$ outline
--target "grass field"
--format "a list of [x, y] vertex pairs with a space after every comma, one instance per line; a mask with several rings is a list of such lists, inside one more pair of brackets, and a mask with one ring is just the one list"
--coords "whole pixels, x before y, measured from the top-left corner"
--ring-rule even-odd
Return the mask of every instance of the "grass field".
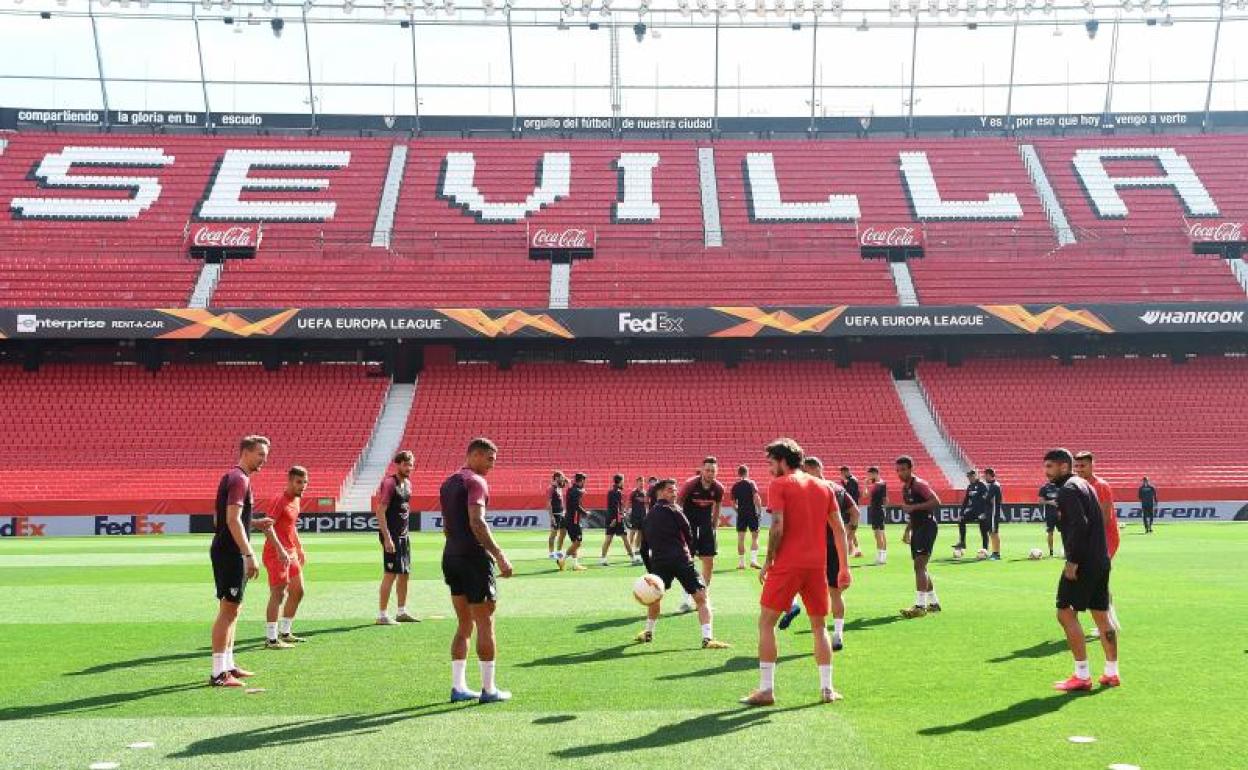
[[[905, 622], [896, 613], [913, 599], [910, 565], [898, 542], [887, 567], [858, 566], [848, 600], [847, 649], [836, 657], [836, 683], [847, 699], [835, 705], [816, 705], [818, 681], [801, 621], [782, 637], [776, 709], [746, 711], [735, 700], [756, 685], [756, 572], [721, 571], [713, 584], [717, 636], [735, 645], [728, 651], [703, 651], [693, 616], [663, 617], [654, 645], [632, 644], [642, 616], [628, 589], [639, 569], [622, 566], [559, 574], [545, 558], [544, 533], [509, 533], [501, 536], [519, 575], [501, 584], [499, 681], [516, 699], [502, 705], [448, 705], [449, 600], [440, 581], [440, 536], [416, 535], [411, 605], [428, 619], [419, 625], [374, 627], [377, 542], [369, 535], [307, 536], [309, 595], [295, 629], [310, 641], [287, 652], [261, 650], [264, 585], [252, 584], [240, 628], [239, 663], [256, 670], [263, 695], [206, 688], [208, 627], [215, 608], [205, 539], [198, 537], [9, 540], [0, 542], [0, 762], [4, 768], [81, 768], [106, 760], [127, 768], [384, 768], [482, 766], [495, 768], [936, 767], [1104, 768], [1118, 762], [1149, 768], [1223, 768], [1247, 765], [1243, 736], [1248, 630], [1247, 525], [1185, 523], [1159, 527], [1150, 537], [1128, 528], [1112, 581], [1122, 621], [1122, 689], [1070, 696], [1049, 690], [1071, 667], [1052, 612], [1058, 562], [1027, 562], [1024, 552], [1044, 539], [1040, 527], [1013, 525], [1005, 529], [1006, 561], [996, 563], [936, 561], [933, 572], [945, 613]], [[947, 528], [937, 543], [942, 557], [952, 540]], [[1074, 735], [1094, 736], [1093, 745], [1071, 744]], [[601, 532], [590, 531], [586, 545], [596, 551]], [[1097, 645], [1092, 656], [1094, 676], [1103, 660]], [[470, 660], [469, 682], [480, 681]], [[155, 748], [128, 749], [143, 740]]]

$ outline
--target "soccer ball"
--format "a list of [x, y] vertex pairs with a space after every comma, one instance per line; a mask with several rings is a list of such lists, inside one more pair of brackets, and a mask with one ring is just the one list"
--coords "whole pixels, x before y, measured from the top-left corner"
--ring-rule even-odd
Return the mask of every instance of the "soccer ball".
[[1043, 558], [1043, 551], [1039, 548], [1032, 548], [1028, 554], [1028, 558], [1032, 560], [1039, 560]]
[[956, 547], [953, 551], [953, 558], [956, 560], [960, 560], [963, 556], [964, 553], [962, 549]]
[[987, 550], [982, 548], [977, 551], [976, 556], [977, 560], [985, 560], [988, 558], [989, 554]]
[[652, 574], [646, 574], [637, 578], [633, 585], [633, 596], [642, 605], [651, 605], [661, 600], [665, 592], [663, 581], [657, 576]]

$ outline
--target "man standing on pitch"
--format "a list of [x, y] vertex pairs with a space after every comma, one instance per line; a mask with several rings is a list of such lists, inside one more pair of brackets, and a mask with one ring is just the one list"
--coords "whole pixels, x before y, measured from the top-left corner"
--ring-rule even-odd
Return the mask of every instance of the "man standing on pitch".
[[887, 561], [887, 542], [885, 530], [886, 523], [887, 485], [880, 477], [880, 472], [878, 466], [870, 466], [867, 473], [869, 501], [868, 506], [868, 520], [874, 535], [877, 548], [876, 565], [884, 565]]
[[[498, 448], [487, 438], [475, 438], [468, 446], [465, 465], [440, 485], [440, 500], [445, 540], [442, 564], [444, 579], [449, 588], [457, 620], [457, 626], [451, 645], [452, 690], [450, 700], [456, 702], [478, 699], [482, 704], [510, 700], [511, 693], [497, 688], [495, 681], [496, 648], [494, 626], [497, 591], [494, 573], [495, 565], [503, 579], [513, 575], [511, 564], [495, 540], [485, 518], [489, 495], [485, 477], [495, 465]], [[474, 630], [482, 684], [481, 692], [469, 691], [466, 680], [466, 664], [468, 649]]]
[[[704, 460], [698, 474], [687, 480], [680, 492], [679, 503], [690, 523], [694, 540], [693, 547], [694, 555], [700, 559], [702, 579], [708, 594], [713, 575], [714, 559], [717, 553], [717, 542], [716, 531], [725, 490], [722, 484], [716, 480], [718, 469], [717, 458], [708, 455]], [[691, 609], [687, 596], [681, 607], [681, 612]]]
[[1000, 526], [1003, 515], [1003, 491], [993, 468], [985, 468], [984, 473], [987, 491], [985, 516], [980, 520], [981, 538], [986, 535], [990, 541], [991, 547], [990, 559], [1000, 561]]
[[1158, 496], [1156, 488], [1152, 485], [1148, 477], [1144, 475], [1141, 485], [1138, 489], [1138, 496], [1141, 508], [1142, 521], [1146, 533], [1152, 533], [1154, 517]]
[[619, 535], [631, 563], [638, 563], [625, 526], [624, 499], [624, 476], [616, 473], [613, 477], [612, 487], [607, 493], [607, 517], [604, 540], [600, 562], [601, 566], [609, 566], [608, 554], [613, 538]]
[[293, 635], [293, 623], [298, 607], [304, 596], [303, 568], [306, 563], [306, 556], [298, 535], [297, 526], [301, 505], [301, 499], [309, 480], [307, 469], [297, 465], [288, 470], [286, 489], [276, 500], [270, 513], [273, 525], [267, 533], [262, 556], [270, 587], [270, 595], [266, 613], [266, 649], [285, 649], [305, 640]]
[[1051, 482], [1047, 482], [1038, 490], [1038, 499], [1043, 507], [1048, 550], [1050, 559], [1054, 556], [1054, 533], [1057, 529], [1058, 522], [1057, 494], [1059, 489]]
[[[773, 480], [769, 486], [768, 503], [772, 518], [766, 559], [759, 574], [764, 587], [760, 601], [759, 632], [760, 686], [740, 701], [748, 706], [774, 705], [774, 674], [778, 654], [775, 627], [780, 617], [792, 605], [794, 597], [801, 595], [811, 624], [816, 662], [819, 670], [822, 703], [840, 699], [832, 684], [832, 650], [825, 623], [830, 606], [827, 571], [827, 531], [835, 526], [834, 519], [840, 515], [832, 490], [826, 483], [801, 471], [804, 450], [794, 441], [783, 437], [771, 443], [766, 450]], [[840, 569], [837, 584], [843, 590], [850, 586], [850, 576], [844, 537], [836, 540]]]
[[861, 485], [848, 466], [842, 465], [839, 470], [842, 478], [840, 485], [848, 495], [853, 504], [848, 512], [842, 507], [841, 514], [846, 528], [849, 541], [850, 555], [854, 558], [861, 558], [862, 554], [857, 534], [861, 516], [859, 506], [861, 499]]
[[567, 477], [560, 471], [554, 471], [552, 475], [552, 481], [547, 494], [547, 509], [550, 520], [550, 531], [548, 539], [548, 551], [550, 560], [556, 560], [562, 558], [564, 544], [566, 536], [565, 521], [565, 489], [567, 485]]
[[[376, 625], [394, 625], [420, 621], [409, 613], [406, 606], [411, 562], [409, 534], [410, 502], [410, 477], [414, 464], [414, 454], [404, 449], [393, 457], [395, 472], [384, 478], [374, 512], [378, 523], [379, 537], [383, 550], [383, 576], [379, 591], [379, 613], [376, 620]], [[392, 586], [396, 589], [397, 605], [397, 618], [392, 618], [387, 614]]]
[[1075, 673], [1068, 679], [1054, 684], [1055, 689], [1062, 691], [1090, 690], [1092, 686], [1084, 632], [1078, 617], [1079, 612], [1090, 611], [1099, 630], [1106, 659], [1104, 675], [1099, 680], [1104, 687], [1119, 687], [1117, 633], [1108, 619], [1110, 563], [1101, 511], [1095, 492], [1087, 482], [1072, 473], [1073, 457], [1067, 449], [1057, 448], [1049, 451], [1044, 458], [1045, 476], [1057, 487], [1058, 523], [1065, 554], [1065, 563], [1056, 594], [1057, 619], [1064, 631], [1075, 662]]
[[251, 435], [240, 440], [240, 455], [237, 465], [226, 473], [220, 481], [216, 495], [214, 519], [214, 535], [209, 549], [219, 607], [211, 632], [212, 670], [209, 685], [216, 687], [241, 687], [242, 679], [252, 676], [252, 672], [239, 668], [234, 661], [233, 652], [237, 620], [247, 580], [258, 577], [259, 571], [249, 537], [250, 528], [268, 531], [273, 526], [270, 519], [252, 519], [253, 505], [250, 476], [264, 466], [270, 450], [270, 441], [263, 436]]
[[895, 463], [896, 472], [902, 484], [903, 504], [900, 509], [909, 517], [903, 536], [903, 543], [909, 544], [913, 561], [916, 587], [916, 601], [914, 607], [901, 610], [901, 615], [906, 618], [922, 617], [930, 612], [940, 612], [941, 608], [928, 567], [938, 532], [938, 515], [940, 500], [926, 482], [913, 474], [913, 460], [908, 456], [900, 456]]
[[[1089, 451], [1081, 451], [1074, 456], [1074, 473], [1088, 483], [1095, 493], [1102, 515], [1108, 554], [1111, 564], [1120, 544], [1120, 536], [1112, 488], [1106, 481], [1094, 473], [1094, 454]], [[1121, 632], [1111, 594], [1108, 615], [1111, 625], [1116, 631]], [[1094, 626], [1090, 634], [1094, 637], [1099, 637], [1099, 629]]]
[[638, 476], [635, 480], [635, 486], [629, 496], [630, 511], [629, 516], [629, 538], [635, 555], [634, 564], [641, 563], [641, 550], [640, 545], [642, 538], [642, 527], [649, 507], [648, 496], [644, 477]]
[[749, 468], [745, 464], [738, 467], [738, 480], [730, 490], [736, 515], [736, 528], [738, 535], [738, 571], [746, 568], [745, 553], [745, 541], [747, 530], [751, 538], [749, 566], [755, 569], [762, 569], [757, 559], [759, 550], [758, 541], [760, 522], [759, 513], [763, 506], [757, 485], [749, 476]]
[[586, 474], [579, 473], [574, 474], [572, 486], [568, 489], [566, 502], [567, 510], [564, 520], [564, 527], [571, 545], [565, 555], [559, 557], [557, 563], [559, 570], [564, 570], [569, 559], [572, 561], [572, 571], [583, 571], [587, 569], [580, 562], [579, 552], [583, 539], [583, 520], [587, 513], [583, 503], [587, 478]]
[[[968, 523], [975, 522], [982, 522], [986, 510], [988, 490], [986, 484], [979, 480], [977, 470], [971, 469], [966, 472], [967, 483], [958, 523], [959, 541], [952, 547], [956, 550], [964, 550], [966, 546], [966, 532]], [[988, 545], [988, 539], [987, 532], [981, 525], [982, 539], [982, 548], [987, 551]]]

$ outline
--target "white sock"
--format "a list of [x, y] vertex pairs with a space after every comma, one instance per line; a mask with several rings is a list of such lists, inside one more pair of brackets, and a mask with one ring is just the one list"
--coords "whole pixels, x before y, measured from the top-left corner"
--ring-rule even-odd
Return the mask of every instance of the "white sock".
[[843, 635], [844, 625], [844, 619], [838, 619], [834, 618], [834, 632], [835, 636], [839, 637]]
[[482, 693], [492, 693], [496, 690], [494, 678], [495, 670], [495, 665], [494, 661], [479, 661], [479, 666], [482, 682]]
[[1076, 661], [1075, 663], [1075, 676], [1081, 679], [1090, 679], [1090, 672], [1088, 660]]
[[710, 622], [701, 625], [702, 634], [702, 638], [707, 639], [713, 639], [712, 623], [708, 623]]
[[826, 665], [818, 665], [818, 669], [820, 678], [821, 688], [827, 690], [832, 689], [832, 664]]
[[231, 648], [225, 652], [225, 665], [227, 671], [232, 670], [236, 667], [234, 659], [234, 653], [233, 648]]
[[775, 662], [764, 662], [760, 661], [759, 667], [760, 671], [760, 682], [759, 689], [765, 691], [770, 691], [774, 689]]
[[915, 605], [920, 607], [924, 607], [927, 603], [926, 598], [926, 592], [920, 591], [916, 591], [916, 596]]
[[389, 617], [387, 611], [388, 610], [379, 610], [378, 619], [386, 619]]
[[227, 670], [226, 661], [227, 654], [223, 653], [212, 653], [212, 675], [215, 677], [223, 673]]
[[757, 547], [750, 550], [750, 559], [752, 563], [757, 563], [758, 551]]
[[745, 564], [745, 555], [740, 553], [739, 557], [738, 566], [742, 568]]
[[397, 614], [402, 615], [407, 614], [407, 606], [400, 605], [397, 609]]
[[928, 601], [929, 604], [939, 604], [936, 592], [934, 590], [927, 593]]
[[283, 635], [288, 635], [292, 633], [294, 619], [283, 617], [279, 619], [279, 633]]
[[881, 561], [886, 560], [887, 556], [887, 550], [883, 549], [878, 551], [878, 557]]
[[466, 660], [453, 660], [451, 661], [452, 681], [452, 688], [459, 691], [466, 691], [468, 688], [466, 680]]
[[1106, 676], [1118, 676], [1119, 673], [1118, 668], [1118, 661], [1106, 661], [1105, 664], [1104, 672]]
[[653, 619], [647, 618], [646, 623], [646, 631], [652, 633], [654, 632], [657, 625], [657, 619]]
[[266, 622], [266, 638], [270, 641], [276, 641], [278, 633], [278, 623], [274, 623]]
[[682, 603], [684, 605], [688, 605], [692, 604], [691, 596], [686, 592], [682, 591], [683, 598]]

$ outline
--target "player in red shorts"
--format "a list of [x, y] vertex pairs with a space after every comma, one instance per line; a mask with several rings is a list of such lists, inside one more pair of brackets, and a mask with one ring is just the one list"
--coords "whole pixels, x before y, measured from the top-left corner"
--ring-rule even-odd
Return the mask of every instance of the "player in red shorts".
[[[1114, 495], [1111, 486], [1094, 472], [1094, 454], [1089, 451], [1082, 451], [1075, 455], [1074, 468], [1076, 475], [1088, 482], [1096, 493], [1102, 513], [1109, 557], [1112, 561], [1120, 544], [1120, 534], [1116, 515]], [[1121, 631], [1111, 593], [1108, 615], [1111, 626], [1117, 631]], [[1099, 638], [1099, 629], [1094, 625], [1088, 633], [1095, 638]]]
[[266, 613], [266, 649], [286, 649], [303, 640], [293, 634], [293, 620], [304, 595], [303, 570], [306, 558], [297, 530], [302, 495], [308, 484], [308, 471], [301, 466], [293, 466], [288, 471], [286, 489], [274, 502], [270, 514], [274, 526], [267, 533], [262, 558], [269, 579], [270, 595]]
[[[832, 647], [826, 627], [826, 618], [830, 610], [827, 569], [827, 532], [840, 513], [831, 489], [822, 481], [802, 472], [803, 449], [794, 441], [783, 437], [771, 443], [766, 450], [773, 478], [768, 491], [768, 505], [772, 516], [767, 555], [759, 576], [764, 586], [760, 601], [759, 632], [760, 686], [740, 701], [749, 706], [774, 705], [774, 674], [778, 654], [775, 629], [778, 620], [790, 607], [795, 596], [801, 595], [811, 624], [815, 655], [820, 677], [822, 703], [841, 698], [832, 685]], [[836, 538], [840, 569], [837, 585], [843, 590], [851, 584], [845, 538]]]

